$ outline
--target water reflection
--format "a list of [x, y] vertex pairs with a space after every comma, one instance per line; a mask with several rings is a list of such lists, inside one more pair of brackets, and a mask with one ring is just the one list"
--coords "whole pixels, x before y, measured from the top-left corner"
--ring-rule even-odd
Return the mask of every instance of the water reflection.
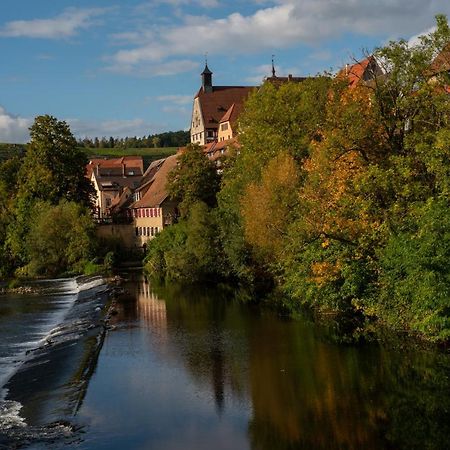
[[[343, 346], [326, 339], [326, 332], [306, 321], [288, 321], [279, 319], [270, 313], [253, 310], [230, 299], [228, 293], [204, 288], [183, 288], [177, 285], [163, 286], [152, 285], [141, 278], [128, 283], [129, 294], [122, 302], [117, 324], [144, 328], [151, 337], [151, 351], [168, 365], [183, 367], [192, 383], [215, 402], [217, 419], [224, 422], [227, 409], [233, 407], [234, 420], [243, 422], [241, 429], [251, 448], [261, 450], [294, 449], [446, 449], [450, 429], [449, 356], [435, 352], [414, 350], [390, 350], [380, 345]], [[208, 448], [214, 448], [214, 434]], [[190, 384], [180, 378], [180, 383]]]

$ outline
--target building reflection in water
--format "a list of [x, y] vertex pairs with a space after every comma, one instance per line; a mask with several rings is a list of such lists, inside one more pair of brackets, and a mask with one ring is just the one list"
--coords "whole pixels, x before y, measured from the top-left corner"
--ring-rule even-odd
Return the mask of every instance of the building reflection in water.
[[145, 322], [146, 327], [150, 329], [153, 335], [157, 335], [160, 340], [166, 342], [168, 337], [167, 322], [167, 313], [166, 302], [160, 299], [156, 293], [152, 289], [150, 284], [144, 277], [136, 283], [136, 312], [137, 316], [140, 320]]

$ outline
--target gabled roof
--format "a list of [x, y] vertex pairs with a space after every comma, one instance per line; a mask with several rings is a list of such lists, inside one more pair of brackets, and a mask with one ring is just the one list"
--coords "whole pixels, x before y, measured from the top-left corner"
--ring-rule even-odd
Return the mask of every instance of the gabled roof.
[[158, 171], [154, 175], [150, 186], [147, 191], [141, 199], [131, 205], [131, 208], [136, 208], [159, 207], [164, 200], [168, 197], [168, 192], [166, 187], [168, 174], [176, 167], [178, 154], [166, 158], [160, 166]]
[[228, 122], [232, 124], [234, 124], [239, 116], [243, 108], [243, 103], [233, 103], [222, 118], [220, 119], [219, 123]]
[[139, 191], [146, 188], [153, 180], [154, 176], [160, 168], [163, 163], [164, 163], [165, 159], [165, 158], [157, 160], [156, 160], [151, 163], [145, 172], [142, 178], [140, 186], [136, 190]]
[[216, 129], [221, 119], [233, 104], [242, 104], [255, 87], [233, 86], [213, 86], [211, 92], [204, 91], [201, 87], [195, 98], [199, 99], [201, 109], [205, 126], [205, 128], [212, 128]]
[[122, 175], [122, 167], [124, 166], [126, 171], [134, 171], [136, 175], [142, 176], [143, 172], [143, 158], [140, 156], [126, 156], [118, 158], [95, 158], [90, 160], [86, 167], [86, 175], [89, 179], [94, 169], [99, 168], [100, 174], [108, 172], [112, 175], [114, 174], [118, 175]]
[[128, 203], [130, 203], [130, 199], [134, 198], [133, 197], [133, 192], [129, 187], [125, 187], [125, 188], [121, 194], [113, 198], [111, 206], [110, 209], [113, 210], [121, 210], [119, 209], [123, 207]]
[[383, 74], [381, 69], [373, 56], [369, 56], [369, 57], [352, 65], [348, 65], [344, 68], [339, 71], [336, 78], [346, 79], [348, 80], [350, 88], [353, 88], [360, 84], [363, 84], [374, 79], [379, 76]]
[[204, 146], [203, 151], [210, 159], [214, 161], [220, 158], [224, 154], [226, 154], [229, 147], [233, 147], [239, 150], [240, 146], [238, 139], [235, 137], [230, 139], [218, 142], [213, 142], [208, 144]]
[[450, 71], [450, 42], [436, 57], [433, 61], [430, 67], [431, 74], [436, 74], [448, 71]]
[[95, 177], [98, 187], [100, 191], [121, 191], [123, 188], [128, 187], [134, 189], [139, 185], [141, 177], [139, 176], [125, 176], [127, 177], [120, 176], [116, 176], [98, 177], [95, 171], [90, 175]]

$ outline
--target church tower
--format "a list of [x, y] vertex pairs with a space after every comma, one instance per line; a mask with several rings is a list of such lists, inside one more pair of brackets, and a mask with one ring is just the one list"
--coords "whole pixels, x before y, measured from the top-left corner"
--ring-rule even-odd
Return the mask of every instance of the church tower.
[[211, 92], [213, 91], [212, 82], [212, 77], [213, 73], [210, 71], [206, 61], [205, 67], [201, 75], [202, 79], [202, 86], [203, 92]]

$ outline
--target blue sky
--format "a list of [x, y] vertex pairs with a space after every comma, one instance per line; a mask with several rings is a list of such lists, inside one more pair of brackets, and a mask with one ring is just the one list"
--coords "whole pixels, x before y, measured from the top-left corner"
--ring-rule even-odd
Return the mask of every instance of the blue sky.
[[0, 6], [0, 142], [27, 142], [28, 128], [36, 115], [50, 114], [69, 122], [75, 136], [141, 136], [163, 131], [183, 129], [189, 127], [192, 98], [199, 86], [206, 52], [215, 84], [255, 85], [270, 73], [271, 54], [275, 54], [277, 74], [303, 76], [339, 67], [388, 40], [402, 37], [408, 39], [431, 28], [437, 13], [450, 14], [450, 2], [446, 0], [239, 0], [232, 1], [210, 0], [2, 0]]

